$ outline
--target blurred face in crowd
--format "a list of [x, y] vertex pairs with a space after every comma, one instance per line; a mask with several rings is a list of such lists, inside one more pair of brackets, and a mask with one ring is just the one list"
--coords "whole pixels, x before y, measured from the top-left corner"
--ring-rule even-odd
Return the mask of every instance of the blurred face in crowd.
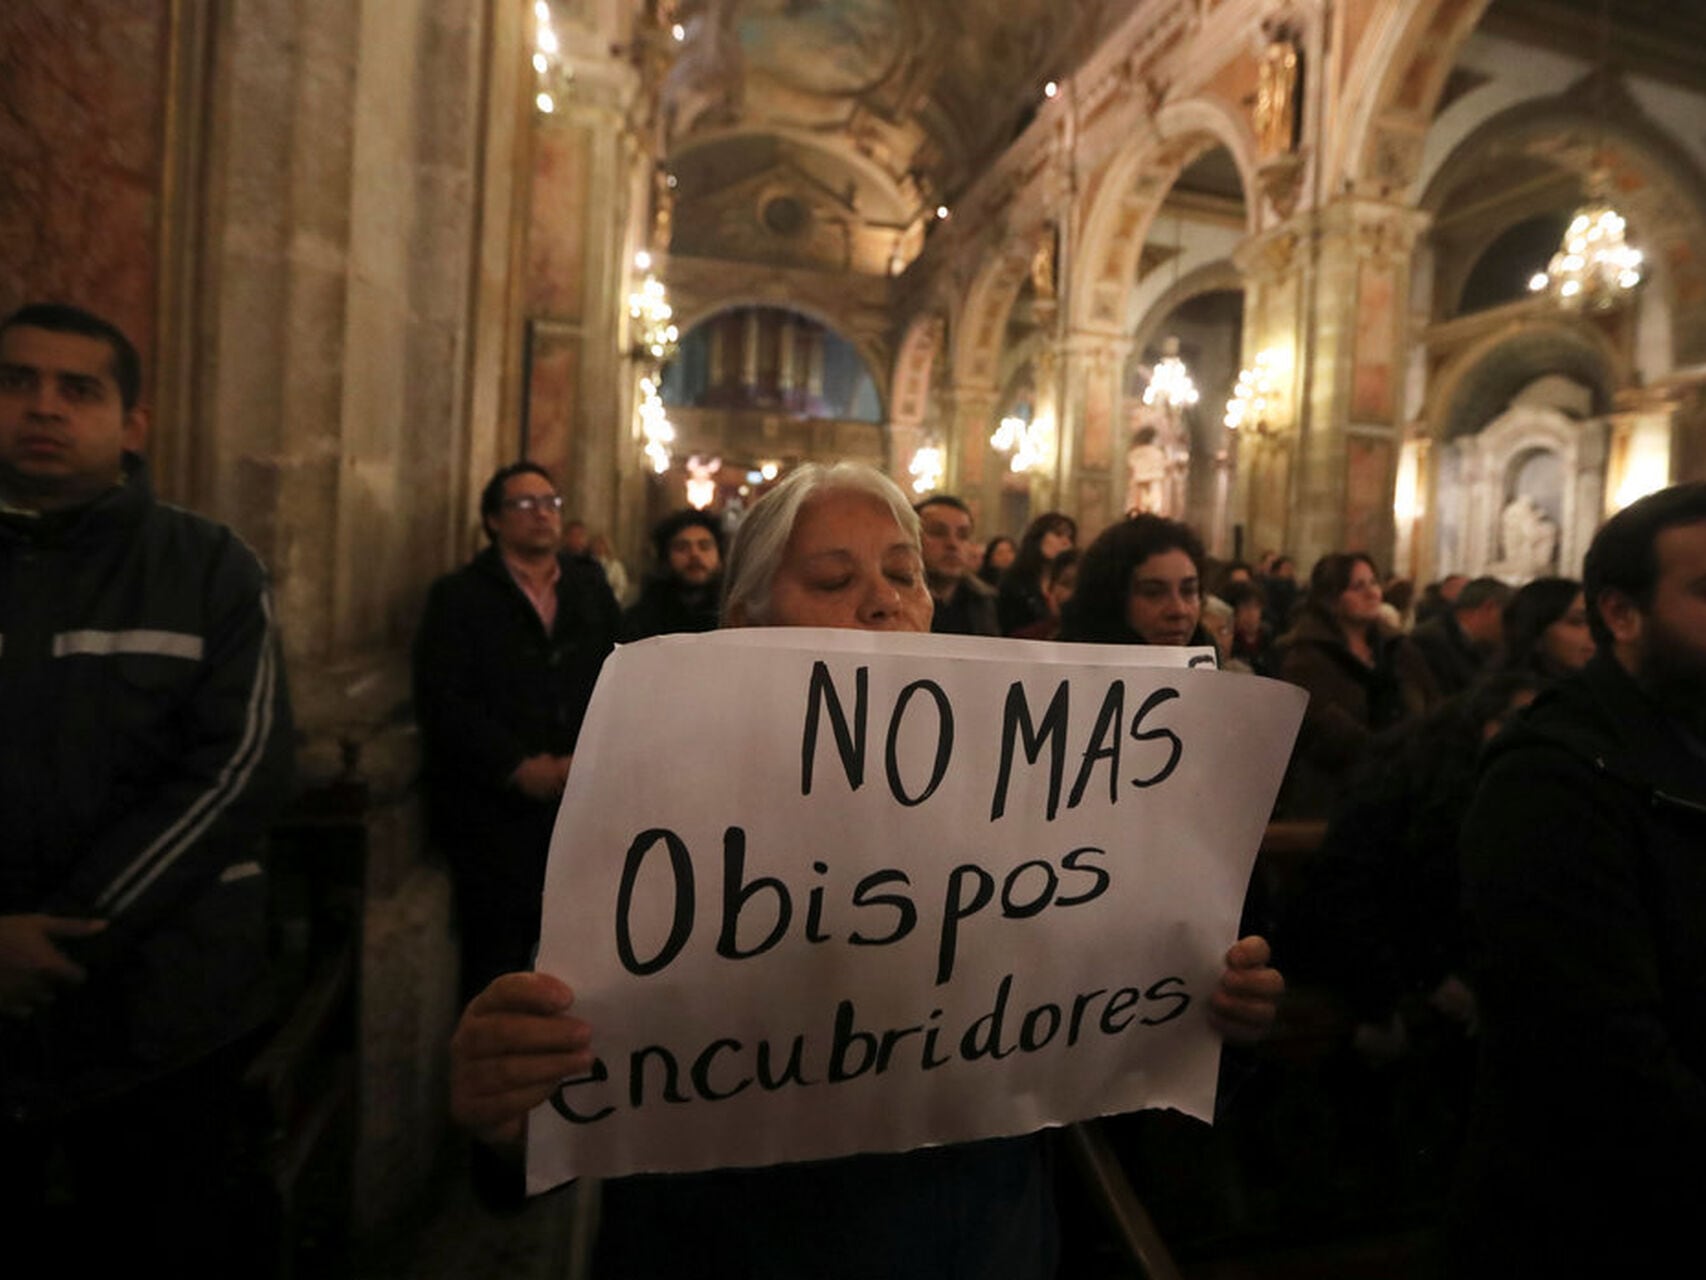
[[1061, 552], [1073, 546], [1073, 536], [1068, 529], [1063, 527], [1043, 533], [1039, 543], [1042, 556], [1045, 561], [1051, 561]]
[[1003, 572], [1011, 565], [1016, 555], [1016, 547], [1010, 538], [1001, 537], [991, 543], [986, 553], [986, 563], [995, 570]]
[[1237, 635], [1241, 637], [1249, 644], [1259, 641], [1263, 616], [1262, 602], [1254, 598], [1243, 601], [1234, 610], [1234, 625]]
[[770, 589], [769, 621], [774, 625], [921, 632], [928, 632], [935, 606], [924, 581], [922, 556], [882, 500], [857, 490], [829, 490], [813, 496], [802, 506]]
[[1691, 725], [1696, 732], [1706, 732], [1706, 520], [1663, 529], [1654, 544], [1659, 570], [1649, 607], [1643, 612], [1630, 598], [1612, 590], [1601, 595], [1600, 610], [1615, 639], [1617, 657], [1662, 707]]
[[1341, 623], [1348, 627], [1365, 627], [1375, 622], [1379, 615], [1383, 597], [1378, 577], [1372, 567], [1359, 559], [1353, 565], [1347, 587], [1339, 596], [1337, 610]]
[[1075, 560], [1071, 564], [1047, 577], [1044, 592], [1053, 614], [1058, 617], [1066, 604], [1072, 597], [1075, 592], [1079, 563]]
[[51, 510], [90, 501], [118, 483], [123, 452], [141, 449], [147, 422], [139, 410], [125, 411], [113, 370], [114, 352], [98, 338], [19, 325], [0, 333], [0, 480], [13, 500], [33, 509]]
[[1585, 596], [1579, 592], [1562, 616], [1547, 627], [1540, 637], [1540, 647], [1548, 666], [1561, 672], [1573, 672], [1585, 666], [1595, 653], [1595, 645], [1587, 619]]
[[1176, 548], [1154, 554], [1139, 563], [1133, 571], [1128, 593], [1127, 620], [1129, 626], [1145, 643], [1161, 645], [1186, 645], [1197, 627], [1201, 611], [1198, 571], [1189, 554]]
[[523, 472], [506, 479], [497, 513], [488, 519], [488, 526], [500, 551], [513, 557], [527, 559], [556, 554], [562, 539], [562, 502], [550, 481], [537, 473]]
[[1204, 626], [1215, 645], [1223, 663], [1230, 657], [1234, 640], [1234, 625], [1232, 615], [1228, 613], [1204, 617]]
[[972, 530], [972, 520], [970, 515], [947, 503], [931, 503], [922, 507], [920, 511], [922, 553], [924, 566], [933, 586], [949, 587], [958, 582], [971, 569], [969, 547]]
[[669, 572], [676, 581], [690, 587], [702, 587], [709, 583], [716, 575], [720, 567], [720, 556], [716, 539], [710, 530], [694, 523], [685, 527], [670, 540], [667, 550]]

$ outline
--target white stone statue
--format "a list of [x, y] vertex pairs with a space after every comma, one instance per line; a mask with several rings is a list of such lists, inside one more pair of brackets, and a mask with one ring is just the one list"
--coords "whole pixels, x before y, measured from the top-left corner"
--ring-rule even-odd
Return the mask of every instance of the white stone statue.
[[1504, 508], [1500, 517], [1501, 545], [1501, 568], [1505, 576], [1524, 580], [1550, 572], [1554, 565], [1558, 540], [1558, 527], [1527, 494], [1517, 494]]

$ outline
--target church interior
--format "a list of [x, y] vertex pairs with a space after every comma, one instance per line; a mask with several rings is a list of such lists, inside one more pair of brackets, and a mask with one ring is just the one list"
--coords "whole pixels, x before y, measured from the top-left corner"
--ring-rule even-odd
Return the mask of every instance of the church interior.
[[328, 863], [341, 963], [323, 1117], [301, 1120], [304, 1162], [333, 1147], [352, 1237], [380, 1239], [416, 1214], [448, 1139], [445, 1043], [457, 1012], [450, 881], [423, 825], [407, 651], [430, 582], [477, 549], [479, 488], [498, 464], [529, 457], [557, 476], [567, 508], [642, 573], [650, 525], [685, 504], [737, 512], [802, 460], [863, 459], [917, 491], [960, 494], [985, 537], [1066, 510], [1088, 537], [1131, 509], [1186, 519], [1220, 559], [1361, 549], [1399, 577], [1575, 575], [1598, 523], [1646, 492], [1706, 475], [1706, 7], [1669, 0], [506, 0], [11, 0], [0, 9], [0, 311], [50, 298], [111, 316], [143, 350], [154, 482], [164, 497], [236, 527], [270, 569], [298, 726], [300, 798], [279, 840]]

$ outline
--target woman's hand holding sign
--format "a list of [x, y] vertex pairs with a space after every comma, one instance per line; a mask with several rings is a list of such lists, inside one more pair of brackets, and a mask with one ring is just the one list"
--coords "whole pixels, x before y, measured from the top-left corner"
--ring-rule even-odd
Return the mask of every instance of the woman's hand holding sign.
[[1261, 1040], [1272, 1026], [1285, 983], [1280, 972], [1270, 966], [1270, 945], [1258, 935], [1240, 939], [1226, 952], [1226, 966], [1210, 1002], [1210, 1021], [1223, 1038], [1234, 1043], [1248, 1044]]
[[525, 1118], [530, 1111], [549, 1097], [564, 1078], [592, 1070], [591, 1028], [568, 1013], [575, 996], [568, 986], [548, 974], [523, 972], [500, 976], [466, 1007], [451, 1042], [451, 1113], [457, 1123], [483, 1141], [496, 1146], [516, 1145], [523, 1139]]
[[[466, 1008], [451, 1043], [451, 1111], [456, 1122], [484, 1142], [503, 1147], [521, 1142], [527, 1113], [550, 1098], [564, 1079], [593, 1070], [592, 1033], [588, 1023], [569, 1015], [574, 993], [562, 981], [543, 973], [514, 973], [497, 979]], [[1247, 1044], [1260, 1040], [1272, 1025], [1285, 981], [1269, 963], [1270, 949], [1265, 939], [1254, 936], [1239, 940], [1226, 953], [1226, 966], [1210, 1002], [1212, 1026], [1228, 1041]]]

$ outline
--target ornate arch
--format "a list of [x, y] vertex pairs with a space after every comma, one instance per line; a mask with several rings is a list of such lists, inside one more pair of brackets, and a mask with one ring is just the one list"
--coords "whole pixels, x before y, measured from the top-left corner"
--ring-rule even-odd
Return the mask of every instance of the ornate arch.
[[1631, 372], [1629, 361], [1603, 329], [1577, 317], [1551, 313], [1542, 317], [1526, 316], [1494, 331], [1463, 350], [1432, 376], [1423, 416], [1428, 438], [1443, 442], [1475, 430], [1505, 411], [1510, 396], [1545, 373], [1562, 373], [1595, 388], [1597, 411], [1609, 410], [1611, 393], [1628, 382]]
[[1420, 173], [1424, 142], [1440, 95], [1464, 41], [1478, 25], [1492, 0], [1385, 0], [1376, 16], [1371, 19], [1345, 83], [1343, 129], [1337, 135], [1329, 174], [1329, 190], [1351, 189], [1370, 196], [1392, 199], [1406, 196]]
[[863, 333], [847, 324], [830, 310], [794, 295], [768, 290], [721, 296], [714, 302], [699, 303], [690, 310], [678, 313], [678, 329], [684, 337], [707, 321], [724, 312], [750, 307], [790, 311], [816, 321], [853, 347], [871, 378], [879, 399], [879, 411], [886, 422], [890, 404], [893, 372], [886, 342], [880, 337]]
[[1116, 331], [1125, 329], [1124, 305], [1152, 219], [1181, 172], [1200, 155], [1218, 146], [1226, 148], [1239, 173], [1245, 197], [1246, 231], [1254, 235], [1260, 223], [1260, 187], [1256, 178], [1255, 140], [1245, 119], [1217, 100], [1197, 98], [1167, 105], [1153, 120], [1153, 129], [1113, 157], [1100, 173], [1095, 200], [1084, 216], [1070, 298], [1074, 328]]
[[956, 385], [989, 388], [995, 383], [1006, 324], [1023, 283], [1028, 277], [1034, 257], [1038, 227], [1023, 235], [1008, 235], [991, 255], [970, 286], [958, 312], [957, 322], [950, 327], [957, 335], [952, 349]]
[[1525, 102], [1491, 117], [1465, 138], [1435, 171], [1420, 202], [1424, 210], [1436, 209], [1476, 166], [1503, 152], [1541, 158], [1558, 168], [1586, 178], [1603, 154], [1609, 155], [1618, 204], [1640, 236], [1649, 261], [1658, 265], [1653, 286], [1665, 288], [1671, 316], [1673, 364], [1690, 364], [1706, 358], [1706, 267], [1698, 248], [1706, 242], [1706, 180], [1675, 140], [1626, 99], [1605, 119], [1584, 106], [1585, 95], [1574, 86], [1558, 96]]
[[937, 360], [946, 349], [948, 335], [946, 317], [938, 312], [932, 311], [916, 316], [907, 327], [900, 342], [894, 365], [890, 403], [890, 423], [896, 425], [923, 426], [927, 415], [931, 386]]

